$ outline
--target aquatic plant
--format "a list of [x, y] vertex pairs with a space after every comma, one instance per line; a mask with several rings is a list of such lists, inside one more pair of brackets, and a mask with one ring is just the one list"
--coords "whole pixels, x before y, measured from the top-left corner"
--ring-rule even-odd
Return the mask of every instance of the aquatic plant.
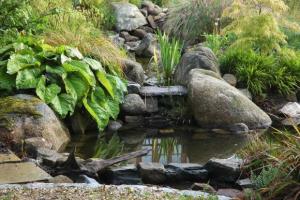
[[107, 73], [100, 63], [96, 60], [91, 58], [85, 57], [75, 48], [64, 46], [54, 47], [32, 37], [22, 37], [16, 42], [8, 45], [0, 49], [0, 91], [7, 91], [22, 90], [29, 92], [34, 91], [37, 96], [46, 103], [50, 105], [56, 113], [63, 118], [74, 113], [75, 108], [81, 109], [84, 108], [97, 123], [99, 130], [103, 130], [106, 126], [110, 117], [116, 119], [119, 112], [119, 105], [123, 100], [123, 95], [126, 90], [126, 86], [122, 79], [115, 75], [116, 73]]
[[179, 62], [181, 57], [181, 52], [182, 46], [180, 42], [174, 38], [170, 39], [166, 34], [159, 31], [157, 35], [160, 47], [161, 59], [162, 71], [163, 77], [163, 81], [166, 85], [170, 85], [172, 83], [172, 79], [175, 68]]
[[99, 138], [94, 148], [94, 152], [93, 156], [94, 158], [109, 159], [118, 156], [123, 152], [124, 144], [120, 139], [118, 135], [114, 133], [113, 137], [108, 140], [108, 141], [104, 138]]

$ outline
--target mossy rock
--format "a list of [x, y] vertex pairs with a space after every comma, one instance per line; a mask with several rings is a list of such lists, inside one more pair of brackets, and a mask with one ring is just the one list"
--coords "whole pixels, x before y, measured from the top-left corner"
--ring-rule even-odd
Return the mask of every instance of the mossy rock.
[[58, 150], [62, 150], [69, 141], [70, 139], [69, 131], [62, 123], [49, 106], [39, 99], [33, 96], [29, 95], [19, 94], [20, 95], [11, 96], [0, 98], [0, 141], [11, 145], [15, 147], [19, 147], [25, 139], [33, 137], [41, 137], [47, 140], [52, 145], [53, 149]]

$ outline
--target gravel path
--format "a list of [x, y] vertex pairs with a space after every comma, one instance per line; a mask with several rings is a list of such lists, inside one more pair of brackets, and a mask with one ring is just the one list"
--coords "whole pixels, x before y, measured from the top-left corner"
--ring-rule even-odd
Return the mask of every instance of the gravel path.
[[[201, 192], [185, 191], [180, 191], [172, 189], [166, 188], [151, 187], [141, 186], [123, 186], [101, 185], [97, 185], [93, 186], [85, 184], [28, 184], [26, 185], [0, 185], [0, 200], [69, 200], [136, 200], [203, 200], [207, 199], [207, 194]], [[219, 197], [219, 200], [228, 200], [231, 198], [223, 197]], [[210, 200], [215, 200], [218, 198], [213, 198]]]

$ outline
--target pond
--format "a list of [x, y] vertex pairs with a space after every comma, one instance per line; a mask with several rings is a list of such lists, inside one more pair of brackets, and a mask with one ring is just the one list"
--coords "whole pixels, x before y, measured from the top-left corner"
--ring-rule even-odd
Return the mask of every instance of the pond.
[[248, 141], [248, 137], [244, 135], [231, 134], [227, 133], [216, 133], [203, 130], [198, 128], [184, 127], [174, 127], [166, 129], [131, 128], [119, 131], [114, 134], [111, 133], [101, 137], [96, 133], [90, 133], [83, 135], [74, 136], [66, 151], [69, 151], [74, 147], [76, 147], [76, 155], [85, 159], [93, 157], [109, 158], [123, 153], [127, 153], [138, 150], [142, 148], [146, 148], [151, 150], [149, 154], [143, 157], [128, 161], [128, 163], [134, 164], [140, 162], [159, 162], [164, 164], [171, 163], [194, 163], [205, 164], [211, 157], [226, 158], [230, 157], [245, 145]]

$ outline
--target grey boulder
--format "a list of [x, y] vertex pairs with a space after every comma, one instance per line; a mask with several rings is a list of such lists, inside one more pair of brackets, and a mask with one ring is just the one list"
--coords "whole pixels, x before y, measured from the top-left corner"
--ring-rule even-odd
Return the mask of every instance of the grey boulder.
[[224, 81], [215, 77], [203, 73], [203, 70], [193, 69], [190, 73], [188, 80], [188, 98], [192, 109], [193, 115], [198, 125], [208, 128], [229, 128], [233, 125], [242, 123], [246, 125], [250, 130], [268, 128], [272, 122], [269, 116], [238, 90]]
[[121, 30], [131, 31], [139, 27], [147, 24], [147, 21], [143, 14], [140, 11], [137, 6], [134, 5], [129, 3], [121, 2], [119, 3], [114, 3], [112, 4], [116, 14], [116, 27], [117, 31], [123, 31]]
[[178, 84], [187, 85], [188, 78], [190, 70], [195, 69], [195, 68], [209, 70], [214, 72], [220, 75], [219, 71], [219, 67], [217, 59], [212, 50], [206, 47], [200, 46], [197, 47], [197, 48], [189, 50], [185, 53], [183, 55], [175, 71], [175, 80]]
[[68, 130], [50, 108], [49, 106], [39, 99], [31, 95], [27, 95], [19, 94], [20, 95], [11, 96], [0, 99], [1, 106], [0, 111], [0, 140], [4, 140], [9, 139], [14, 145], [17, 149], [21, 146], [23, 140], [30, 138], [37, 137], [44, 138], [49, 145], [51, 145], [54, 150], [60, 151], [64, 149], [66, 145], [70, 140], [70, 135]]

